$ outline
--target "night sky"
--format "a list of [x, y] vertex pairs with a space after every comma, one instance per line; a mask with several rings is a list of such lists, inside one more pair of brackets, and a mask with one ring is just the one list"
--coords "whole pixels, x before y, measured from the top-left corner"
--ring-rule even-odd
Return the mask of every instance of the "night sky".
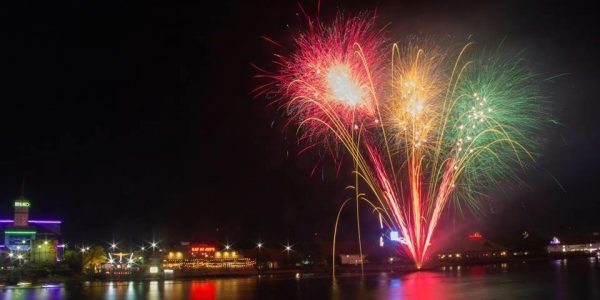
[[[265, 35], [290, 46], [289, 36], [306, 25], [295, 1], [216, 1], [209, 5], [202, 1], [143, 1], [127, 4], [123, 1], [4, 1], [1, 5], [0, 100], [0, 217], [11, 217], [13, 200], [21, 194], [21, 182], [25, 178], [25, 194], [32, 202], [32, 218], [62, 218], [65, 238], [72, 241], [97, 241], [164, 238], [175, 240], [253, 241], [259, 238], [270, 241], [301, 241], [316, 236], [329, 240], [337, 208], [346, 197], [350, 164], [346, 164], [337, 178], [331, 163], [311, 177], [311, 170], [320, 156], [313, 154], [298, 156], [294, 128], [285, 128], [282, 115], [263, 98], [252, 98], [251, 91], [258, 83], [252, 63], [269, 68], [274, 48], [259, 37]], [[599, 82], [600, 27], [596, 10], [576, 1], [512, 1], [499, 3], [476, 1], [375, 1], [368, 3], [322, 1], [322, 19], [330, 21], [337, 8], [350, 12], [377, 9], [379, 26], [389, 24], [387, 34], [398, 41], [412, 34], [450, 36], [459, 42], [469, 36], [483, 45], [496, 46], [504, 39], [507, 49], [524, 49], [528, 66], [544, 77], [566, 74], [543, 85], [553, 115], [562, 125], [550, 126], [544, 133], [544, 143], [538, 165], [522, 177], [527, 186], [500, 187], [478, 216], [446, 217], [446, 221], [466, 230], [481, 230], [492, 235], [518, 235], [524, 229], [544, 234], [600, 231], [598, 189], [600, 182]], [[316, 1], [302, 2], [308, 12], [316, 12]], [[366, 231], [376, 221], [365, 217]], [[346, 221], [349, 235], [354, 223]]]

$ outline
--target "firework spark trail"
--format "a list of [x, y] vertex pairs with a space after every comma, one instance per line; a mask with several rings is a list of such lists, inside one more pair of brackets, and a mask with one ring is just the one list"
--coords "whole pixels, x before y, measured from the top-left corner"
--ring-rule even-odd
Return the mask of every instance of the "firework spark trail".
[[372, 163], [372, 168], [376, 175], [377, 180], [379, 184], [378, 188], [382, 194], [381, 198], [385, 201], [384, 207], [391, 211], [390, 215], [392, 219], [390, 223], [398, 225], [394, 227], [399, 228], [405, 240], [404, 244], [411, 257], [415, 257], [418, 255], [415, 248], [413, 231], [409, 230], [408, 224], [406, 224], [407, 217], [405, 212], [400, 205], [402, 204], [391, 183], [389, 175], [387, 174], [385, 164], [383, 164], [381, 157], [373, 147], [367, 145], [367, 150]]
[[265, 85], [260, 88], [276, 86], [282, 95], [283, 103], [290, 120], [297, 123], [301, 133], [298, 139], [325, 145], [328, 153], [334, 153], [340, 143], [354, 160], [354, 166], [357, 171], [355, 175], [355, 194], [357, 209], [357, 219], [359, 247], [362, 251], [358, 205], [363, 195], [359, 191], [359, 177], [364, 178], [363, 174], [367, 174], [368, 167], [360, 152], [361, 136], [366, 123], [377, 123], [378, 119], [374, 116], [376, 111], [380, 79], [383, 59], [383, 43], [379, 36], [380, 32], [373, 30], [374, 17], [362, 16], [346, 19], [339, 16], [331, 26], [324, 26], [320, 23], [313, 24], [309, 19], [309, 30], [296, 36], [294, 40], [298, 50], [288, 57], [277, 55], [275, 63], [281, 67], [281, 71], [274, 74], [268, 74], [261, 76], [272, 79], [274, 83]]
[[374, 18], [362, 16], [344, 19], [339, 15], [329, 27], [309, 20], [309, 29], [294, 36], [296, 49], [290, 56], [276, 55], [275, 63], [280, 69], [275, 73], [262, 72], [258, 77], [271, 80], [257, 90], [258, 94], [276, 91], [290, 121], [298, 126], [299, 140], [310, 144], [305, 149], [320, 145], [338, 161], [339, 145], [353, 158], [356, 180], [354, 187], [357, 204], [360, 198], [375, 206], [358, 190], [360, 177], [379, 204], [378, 210], [384, 216], [389, 227], [400, 230], [404, 239], [402, 245], [419, 269], [426, 261], [434, 233], [444, 209], [453, 200], [459, 210], [463, 204], [477, 209], [477, 197], [488, 185], [494, 185], [514, 175], [514, 162], [523, 167], [529, 166], [525, 158], [534, 159], [530, 150], [536, 143], [534, 138], [539, 129], [538, 122], [544, 115], [536, 88], [536, 77], [521, 66], [519, 57], [503, 57], [496, 52], [482, 52], [479, 56], [468, 54], [472, 44], [468, 42], [456, 55], [449, 49], [428, 41], [411, 40], [402, 46], [392, 45], [391, 79], [387, 79], [381, 31], [374, 27]]

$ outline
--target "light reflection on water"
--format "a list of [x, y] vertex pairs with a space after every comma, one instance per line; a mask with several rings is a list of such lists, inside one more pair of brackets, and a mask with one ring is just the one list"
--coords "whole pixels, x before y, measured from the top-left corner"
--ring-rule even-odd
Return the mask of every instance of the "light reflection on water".
[[328, 276], [313, 275], [298, 279], [293, 275], [285, 276], [264, 276], [258, 277], [152, 281], [91, 282], [63, 284], [59, 286], [20, 288], [0, 288], [0, 299], [200, 299], [334, 299], [484, 299], [549, 298], [600, 299], [600, 278], [597, 274], [600, 267], [597, 258], [582, 258], [580, 259], [532, 261], [481, 266], [456, 266], [444, 268], [434, 271], [426, 271], [411, 273], [382, 273], [361, 277], [357, 275], [339, 277], [335, 280]]

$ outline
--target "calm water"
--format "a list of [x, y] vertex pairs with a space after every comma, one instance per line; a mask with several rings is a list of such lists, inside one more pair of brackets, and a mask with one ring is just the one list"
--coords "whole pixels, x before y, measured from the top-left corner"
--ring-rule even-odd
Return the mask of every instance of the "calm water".
[[309, 276], [298, 279], [291, 277], [271, 277], [267, 276], [244, 278], [130, 282], [92, 282], [54, 287], [6, 288], [0, 291], [0, 298], [5, 299], [196, 299], [332, 299], [600, 299], [600, 266], [597, 258], [575, 259], [502, 264], [484, 266], [456, 267], [441, 269], [433, 271], [404, 274], [377, 274], [365, 276], [346, 276], [339, 278], [334, 282], [330, 277], [320, 276]]

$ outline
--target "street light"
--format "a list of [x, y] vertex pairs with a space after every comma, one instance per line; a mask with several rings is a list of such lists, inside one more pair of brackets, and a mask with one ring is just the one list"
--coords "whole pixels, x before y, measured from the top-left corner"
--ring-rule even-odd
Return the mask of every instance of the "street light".
[[230, 249], [230, 245], [226, 244], [228, 245], [225, 245], [225, 249], [228, 250]]
[[290, 265], [290, 251], [292, 251], [292, 245], [289, 244], [289, 241], [288, 244], [284, 246], [284, 251], [286, 251], [286, 256], [287, 256], [286, 260], [286, 264]]
[[153, 254], [154, 254], [155, 250], [156, 250], [158, 242], [157, 244], [157, 242], [153, 240], [151, 243], [151, 246]]
[[112, 250], [114, 251], [115, 250], [117, 246], [116, 243], [113, 242], [111, 245]]
[[257, 251], [255, 260], [256, 266], [259, 272], [260, 272], [261, 266], [259, 264], [259, 254], [263, 246], [263, 244], [262, 242], [258, 242], [257, 244], [258, 252]]

